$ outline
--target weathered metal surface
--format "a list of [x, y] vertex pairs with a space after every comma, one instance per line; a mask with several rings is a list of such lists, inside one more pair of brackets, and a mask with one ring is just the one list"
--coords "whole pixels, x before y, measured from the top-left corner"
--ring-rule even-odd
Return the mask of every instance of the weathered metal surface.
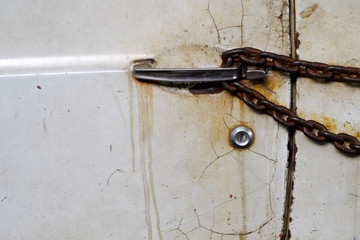
[[[68, 238], [85, 239], [244, 239], [275, 238], [281, 233], [284, 201], [287, 152], [287, 132], [271, 119], [257, 114], [237, 99], [224, 92], [212, 95], [192, 95], [188, 90], [141, 83], [132, 78], [129, 67], [134, 59], [155, 58], [157, 67], [217, 67], [221, 64], [220, 54], [221, 50], [248, 45], [284, 54], [288, 53], [288, 26], [287, 1], [205, 1], [126, 1], [106, 3], [102, 1], [63, 1], [55, 3], [32, 0], [25, 3], [17, 1], [5, 4], [0, 13], [2, 33], [0, 43], [1, 53], [0, 70], [5, 75], [0, 78], [1, 104], [1, 136], [6, 140], [1, 145], [0, 176], [1, 192], [0, 239], [64, 239]], [[282, 74], [272, 73], [264, 82], [256, 82], [251, 85], [270, 99], [289, 106], [289, 81]], [[254, 129], [255, 141], [249, 150], [235, 150], [228, 142], [231, 129], [244, 124]]]
[[[315, 120], [307, 120], [297, 115], [295, 111], [281, 105], [276, 104], [266, 99], [267, 98], [255, 90], [247, 87], [240, 82], [240, 76], [237, 82], [222, 82], [222, 86], [231, 93], [244, 101], [248, 106], [261, 113], [265, 113], [273, 117], [279, 123], [289, 129], [297, 130], [301, 130], [306, 136], [319, 143], [331, 142], [337, 149], [345, 154], [356, 155], [360, 155], [360, 142], [356, 137], [345, 133], [336, 133], [329, 131], [327, 127]], [[226, 51], [222, 55], [223, 65], [232, 70], [234, 64], [242, 64], [246, 68], [251, 66], [266, 69], [270, 68], [285, 73], [292, 74], [295, 78], [307, 76], [315, 80], [338, 81], [350, 84], [358, 84], [359, 80], [357, 76], [360, 72], [359, 68], [330, 65], [323, 63], [300, 60], [293, 59], [287, 56], [263, 51], [253, 48], [238, 48]]]
[[[359, 182], [358, 174], [360, 157], [351, 158], [340, 154], [329, 145], [316, 145], [311, 141], [305, 138], [300, 134], [296, 134], [296, 141], [297, 146], [294, 193], [294, 199], [291, 216], [293, 220], [290, 226], [291, 234], [293, 239], [358, 239], [359, 237]], [[359, 36], [358, 28], [359, 24], [359, 2], [351, 0], [326, 2], [306, 0], [307, 1], [296, 1], [298, 41], [299, 45], [298, 54], [300, 59], [306, 59], [354, 67], [359, 67], [358, 60], [359, 47], [356, 40]], [[359, 122], [360, 110], [357, 106], [360, 100], [358, 92], [358, 86], [352, 86], [342, 83], [323, 83], [300, 77], [297, 81], [297, 97], [296, 102], [298, 113], [303, 117], [316, 119], [335, 132], [346, 132], [355, 136], [359, 137], [360, 126]]]

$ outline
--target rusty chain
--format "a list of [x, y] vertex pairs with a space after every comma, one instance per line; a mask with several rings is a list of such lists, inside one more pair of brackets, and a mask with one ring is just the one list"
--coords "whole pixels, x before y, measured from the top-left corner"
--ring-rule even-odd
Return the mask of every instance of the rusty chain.
[[[360, 154], [360, 141], [355, 137], [345, 133], [336, 134], [331, 132], [322, 124], [313, 120], [307, 120], [300, 117], [293, 111], [286, 107], [274, 103], [265, 98], [262, 94], [253, 89], [251, 89], [238, 81], [233, 82], [222, 82], [222, 87], [230, 93], [244, 101], [249, 106], [255, 110], [266, 114], [270, 116], [279, 123], [289, 129], [297, 129], [303, 132], [308, 137], [320, 143], [331, 142], [338, 150], [351, 155], [356, 155]], [[230, 67], [236, 62], [241, 62], [246, 65], [266, 67], [282, 71], [300, 76], [327, 80], [328, 81], [339, 81], [349, 83], [360, 83], [360, 69], [329, 65], [322, 63], [298, 60], [285, 56], [267, 52], [252, 48], [239, 48], [223, 52], [222, 58], [224, 66]]]
[[344, 67], [342, 66], [330, 65], [323, 63], [306, 61], [302, 60], [297, 60], [290, 57], [269, 52], [262, 51], [254, 48], [239, 48], [226, 51], [222, 54], [222, 60], [227, 66], [231, 66], [235, 62], [241, 62], [247, 65], [264, 67], [268, 67], [277, 70], [282, 71], [304, 77], [315, 78], [330, 81], [335, 81], [349, 83], [360, 83], [360, 68]]

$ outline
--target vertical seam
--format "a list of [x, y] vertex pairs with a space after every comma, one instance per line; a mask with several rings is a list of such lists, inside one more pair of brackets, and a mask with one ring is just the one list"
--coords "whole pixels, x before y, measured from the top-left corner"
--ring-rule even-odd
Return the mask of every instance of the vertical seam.
[[[289, 240], [291, 237], [290, 230], [291, 214], [291, 210], [293, 202], [294, 175], [295, 167], [296, 161], [295, 163], [297, 149], [295, 139], [296, 130], [290, 129], [288, 136], [288, 155], [287, 164], [286, 189], [286, 193], [284, 206], [283, 227], [281, 237], [282, 240]], [[295, 0], [289, 0], [289, 17], [290, 25], [289, 23], [290, 43], [290, 57], [297, 59], [296, 44], [296, 19]], [[290, 79], [291, 83], [290, 90], [290, 107], [292, 111], [296, 112], [296, 77], [294, 74], [290, 74]]]

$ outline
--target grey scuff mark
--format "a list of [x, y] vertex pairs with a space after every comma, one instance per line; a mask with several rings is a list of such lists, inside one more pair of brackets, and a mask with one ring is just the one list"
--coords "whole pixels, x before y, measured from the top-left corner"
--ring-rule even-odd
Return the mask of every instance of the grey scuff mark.
[[[276, 141], [275, 139], [276, 145], [276, 151], [278, 148], [279, 144], [279, 140], [280, 128], [280, 124], [277, 124], [277, 128]], [[278, 151], [275, 152], [278, 153]]]
[[260, 156], [264, 157], [270, 161], [275, 162], [277, 162], [277, 160], [275, 160], [265, 155], [250, 149], [247, 149], [250, 151]]
[[[357, 214], [359, 206], [358, 201], [359, 196], [357, 194], [353, 194], [355, 195], [354, 203], [355, 207], [354, 212], [354, 219], [353, 223], [354, 225], [354, 229], [355, 229], [357, 233], [358, 231], [358, 214]], [[359, 174], [360, 164], [357, 164], [356, 171], [356, 180], [359, 184]], [[355, 187], [357, 188], [353, 189], [358, 193], [358, 186]], [[350, 195], [352, 194], [351, 192]], [[354, 238], [355, 240], [355, 235]]]
[[118, 172], [126, 173], [126, 172], [120, 169], [117, 169], [111, 173], [107, 180], [107, 185], [109, 185], [110, 180], [115, 173]]
[[114, 101], [117, 106], [118, 110], [123, 121], [125, 125], [125, 127], [127, 127], [126, 124], [125, 116], [123, 112], [120, 104], [118, 100], [116, 92], [113, 91], [112, 94], [113, 92], [112, 96], [113, 94]]
[[286, 1], [283, 1], [283, 3], [281, 11], [281, 16], [280, 14], [279, 19], [281, 24], [282, 34], [281, 36], [282, 40], [282, 46], [284, 49], [285, 43], [285, 27], [283, 21], [287, 21], [282, 18], [284, 17], [287, 4]]
[[241, 22], [240, 27], [241, 25], [240, 31], [241, 29], [241, 47], [243, 46], [244, 40], [244, 32], [243, 28], [244, 24], [243, 26], [244, 16], [244, 9], [243, 0], [241, 0], [242, 11]]
[[113, 146], [114, 145], [110, 144], [109, 147], [110, 152], [112, 152], [113, 148]]
[[1, 202], [5, 201], [8, 197], [9, 196], [5, 196], [2, 200], [1, 198]]
[[213, 23], [216, 30], [218, 42], [219, 44], [221, 43], [221, 39], [218, 27], [214, 18], [210, 10], [210, 6], [211, 0], [208, 0], [208, 4], [207, 9], [205, 9], [209, 14], [211, 18]]
[[360, 197], [358, 195], [351, 193], [348, 195], [353, 196], [357, 198]]
[[267, 51], [268, 46], [271, 38], [270, 27], [268, 27], [268, 31], [266, 35], [267, 35], [267, 40], [266, 45], [264, 51]]
[[44, 134], [46, 135], [47, 131], [46, 118], [44, 118], [43, 121], [42, 125], [43, 127]]

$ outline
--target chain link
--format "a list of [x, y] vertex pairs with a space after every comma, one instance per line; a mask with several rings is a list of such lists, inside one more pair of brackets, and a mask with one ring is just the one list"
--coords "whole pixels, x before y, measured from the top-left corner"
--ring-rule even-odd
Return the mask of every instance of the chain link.
[[[223, 88], [246, 103], [250, 107], [259, 112], [264, 113], [270, 116], [279, 123], [289, 129], [297, 129], [303, 132], [308, 137], [320, 143], [331, 142], [338, 150], [351, 155], [360, 155], [360, 141], [355, 137], [345, 133], [336, 134], [331, 132], [322, 124], [313, 120], [307, 120], [300, 117], [292, 110], [283, 106], [273, 103], [260, 93], [253, 89], [251, 89], [238, 81], [233, 82], [221, 82]], [[322, 63], [298, 60], [285, 56], [267, 52], [252, 48], [239, 48], [224, 52], [222, 56], [223, 62], [225, 66], [230, 67], [236, 62], [241, 62], [247, 65], [265, 67], [269, 67], [273, 69], [283, 71], [300, 76], [322, 79], [329, 81], [339, 81], [349, 83], [360, 83], [360, 69], [329, 65]]]
[[328, 81], [333, 81], [349, 83], [360, 83], [360, 68], [345, 67], [316, 62], [312, 62], [301, 60], [297, 60], [286, 56], [268, 52], [265, 52], [258, 49], [246, 47], [247, 48], [239, 48], [226, 51], [222, 54], [222, 59], [226, 66], [231, 66], [235, 62], [241, 62], [248, 65], [273, 68], [271, 69], [282, 71], [304, 77], [322, 79]]

